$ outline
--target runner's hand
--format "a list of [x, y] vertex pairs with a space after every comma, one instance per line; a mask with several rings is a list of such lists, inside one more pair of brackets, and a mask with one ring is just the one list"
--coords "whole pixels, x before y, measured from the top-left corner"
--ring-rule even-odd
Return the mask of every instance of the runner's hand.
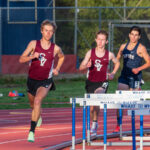
[[134, 74], [138, 74], [139, 73], [139, 69], [137, 68], [133, 68], [132, 71]]
[[88, 67], [86, 68], [90, 68], [92, 66], [92, 62], [91, 59], [90, 59], [86, 66]]
[[40, 53], [36, 52], [33, 54], [33, 57], [38, 59], [40, 55]]
[[59, 73], [59, 72], [57, 69], [53, 69], [53, 74], [57, 76]]
[[108, 73], [108, 78], [109, 80], [113, 80], [114, 79], [114, 75], [116, 74], [112, 73]]

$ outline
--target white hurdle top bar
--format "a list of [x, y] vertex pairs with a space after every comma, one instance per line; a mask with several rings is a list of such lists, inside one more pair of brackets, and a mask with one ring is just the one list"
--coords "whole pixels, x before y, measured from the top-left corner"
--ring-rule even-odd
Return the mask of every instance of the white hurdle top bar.
[[150, 94], [150, 90], [146, 90], [136, 91], [131, 91], [127, 90], [129, 91], [121, 90], [116, 90], [116, 93], [119, 94]]
[[[86, 100], [83, 98], [82, 100], [81, 97], [79, 101], [80, 106], [83, 106], [84, 104], [84, 102], [86, 102], [86, 106], [101, 106], [99, 107], [103, 109], [104, 108], [104, 104], [107, 104], [107, 109], [150, 109], [150, 101], [146, 101], [132, 102], [123, 102], [113, 103], [101, 102], [101, 101], [97, 99], [98, 100], [94, 99]], [[78, 97], [76, 100], [78, 101]]]
[[[150, 91], [116, 91], [116, 93], [114, 94], [85, 94], [85, 97], [83, 98], [76, 98], [76, 103], [81, 104], [79, 105], [83, 106], [83, 102], [86, 102], [86, 106], [101, 106], [99, 107], [104, 108], [104, 104], [107, 104], [107, 108], [110, 109], [144, 109], [150, 109], [150, 101], [145, 100], [148, 99], [150, 99]], [[72, 103], [72, 99], [70, 99], [70, 103]]]
[[150, 91], [149, 90], [137, 91], [128, 91], [118, 90], [117, 89], [116, 94], [129, 94], [142, 97], [145, 99], [150, 99]]

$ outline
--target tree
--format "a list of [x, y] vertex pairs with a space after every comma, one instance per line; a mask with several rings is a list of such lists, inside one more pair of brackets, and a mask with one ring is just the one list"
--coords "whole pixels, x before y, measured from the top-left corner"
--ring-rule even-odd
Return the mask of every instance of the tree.
[[[105, 30], [108, 31], [108, 25], [109, 21], [118, 20], [126, 20], [124, 19], [133, 20], [144, 20], [142, 19], [148, 20], [150, 16], [150, 9], [126, 8], [128, 9], [119, 8], [112, 8], [118, 6], [124, 6], [124, 2], [126, 2], [126, 6], [129, 7], [140, 7], [149, 6], [150, 3], [149, 0], [135, 0], [133, 1], [127, 0], [78, 0], [78, 7], [92, 7], [90, 8], [80, 8], [78, 11], [78, 42], [77, 40], [78, 56], [82, 58], [85, 54], [90, 48], [95, 46], [95, 33], [99, 30], [99, 26], [100, 27]], [[58, 42], [62, 44], [67, 53], [71, 52], [72, 53], [73, 53], [74, 37], [74, 16], [75, 10], [73, 9], [68, 9], [64, 10], [60, 9], [61, 10], [57, 10], [57, 16], [56, 20], [62, 18], [65, 20], [69, 19], [73, 21], [71, 22], [66, 22], [64, 27], [60, 21], [59, 24], [59, 35], [63, 35], [57, 38]], [[128, 29], [130, 28], [115, 28], [114, 33], [114, 47], [117, 49], [120, 45], [123, 42], [128, 40], [127, 37]], [[56, 1], [57, 6], [74, 6], [75, 2], [75, 0], [63, 0], [59, 1]], [[63, 43], [60, 42], [63, 38]], [[91, 8], [93, 7], [99, 7], [97, 8]], [[126, 15], [123, 13], [126, 12]], [[102, 8], [102, 7], [106, 7], [106, 8]], [[113, 7], [109, 8], [107, 7]], [[142, 30], [145, 31], [147, 30]], [[67, 37], [66, 35], [67, 32]]]

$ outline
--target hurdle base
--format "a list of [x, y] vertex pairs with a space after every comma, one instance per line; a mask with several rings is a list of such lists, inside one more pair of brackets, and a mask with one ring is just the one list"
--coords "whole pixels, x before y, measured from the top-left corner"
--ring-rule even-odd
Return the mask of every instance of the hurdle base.
[[[131, 142], [107, 142], [107, 146], [132, 146], [133, 143]], [[91, 142], [90, 145], [93, 146], [104, 146], [104, 143], [102, 142]], [[150, 142], [145, 142], [144, 141], [143, 146], [150, 146]], [[140, 142], [136, 142], [136, 145], [139, 146], [140, 144]]]
[[[117, 133], [109, 133], [107, 134], [107, 138], [114, 138], [119, 137], [120, 133], [119, 132]], [[91, 135], [90, 140], [98, 139], [101, 140], [103, 139], [103, 133], [102, 135], [92, 136]], [[122, 133], [124, 138], [124, 136], [131, 136], [132, 135], [132, 131], [125, 131]], [[66, 146], [64, 142], [62, 147], [61, 145], [61, 147], [62, 148], [66, 147], [71, 146], [72, 142], [71, 140], [70, 142], [66, 142], [68, 143]], [[82, 142], [82, 138], [77, 139], [75, 140], [75, 144], [83, 143]], [[150, 129], [144, 129], [143, 134], [150, 134]], [[55, 147], [50, 147], [47, 149], [44, 150], [51, 150], [59, 148], [61, 148], [57, 146], [53, 146]], [[87, 144], [90, 145], [92, 144], [90, 143], [94, 144], [93, 143], [99, 144], [101, 142], [91, 142]], [[138, 134], [140, 134], [140, 130], [136, 130], [136, 134], [140, 135]], [[150, 141], [149, 143], [148, 141], [149, 145], [146, 145], [144, 143], [147, 143], [145, 142], [143, 143], [143, 147], [145, 145], [145, 146], [149, 146], [150, 145]], [[97, 145], [100, 146], [104, 146], [104, 142], [103, 144], [101, 141], [102, 145]], [[73, 150], [71, 147], [70, 150]], [[126, 142], [121, 142], [124, 143]], [[127, 146], [126, 144], [125, 146]], [[131, 146], [130, 144], [129, 146]]]
[[[128, 141], [132, 140], [132, 136], [125, 136], [127, 137], [122, 137], [122, 140], [126, 140], [124, 141], [128, 140]], [[143, 136], [142, 139], [143, 137], [143, 141], [150, 141], [150, 136], [146, 137]], [[138, 140], [139, 141], [141, 137], [140, 136], [136, 136], [136, 140]]]

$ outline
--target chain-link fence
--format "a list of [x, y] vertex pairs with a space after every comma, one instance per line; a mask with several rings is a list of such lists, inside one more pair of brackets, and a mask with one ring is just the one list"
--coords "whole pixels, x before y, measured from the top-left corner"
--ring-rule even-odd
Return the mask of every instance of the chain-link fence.
[[[149, 43], [150, 31], [149, 29], [150, 7], [140, 7], [136, 8], [132, 7], [79, 7], [78, 8], [72, 7], [56, 7], [54, 11], [53, 7], [9, 7], [5, 8], [1, 8], [0, 19], [1, 30], [2, 54], [19, 54], [25, 49], [26, 45], [30, 40], [34, 39], [38, 39], [41, 37], [40, 32], [40, 26], [41, 22], [45, 19], [55, 20], [58, 27], [55, 37], [56, 43], [61, 46], [65, 54], [78, 54], [81, 58], [86, 51], [95, 45], [95, 33], [100, 29], [108, 30], [111, 44], [110, 47], [111, 47], [113, 42], [113, 49], [119, 48], [119, 45], [127, 40], [129, 28], [133, 25], [138, 25], [142, 27], [142, 38], [147, 48], [149, 49]], [[55, 19], [54, 16], [54, 12], [55, 14]], [[124, 12], [126, 15], [125, 17]]]
[[35, 7], [38, 6], [34, 3], [28, 7], [28, 5], [25, 7], [21, 7], [16, 4], [13, 8], [10, 3], [9, 7], [0, 7], [0, 50], [2, 55], [20, 55], [25, 49], [29, 41], [39, 39], [41, 38], [40, 29], [40, 25], [43, 20], [46, 19], [54, 20], [57, 24], [58, 28], [54, 37], [53, 36], [53, 40], [61, 47], [65, 54], [76, 54], [79, 58], [83, 58], [86, 52], [91, 48], [95, 46], [95, 35], [98, 30], [101, 29], [108, 31], [109, 35], [109, 43], [107, 48], [112, 51], [117, 52], [119, 48], [122, 43], [127, 42], [129, 29], [131, 26], [136, 25], [141, 26], [142, 30], [141, 42], [145, 45], [148, 50], [150, 50], [150, 45], [149, 41], [150, 37], [150, 18], [150, 7]]

